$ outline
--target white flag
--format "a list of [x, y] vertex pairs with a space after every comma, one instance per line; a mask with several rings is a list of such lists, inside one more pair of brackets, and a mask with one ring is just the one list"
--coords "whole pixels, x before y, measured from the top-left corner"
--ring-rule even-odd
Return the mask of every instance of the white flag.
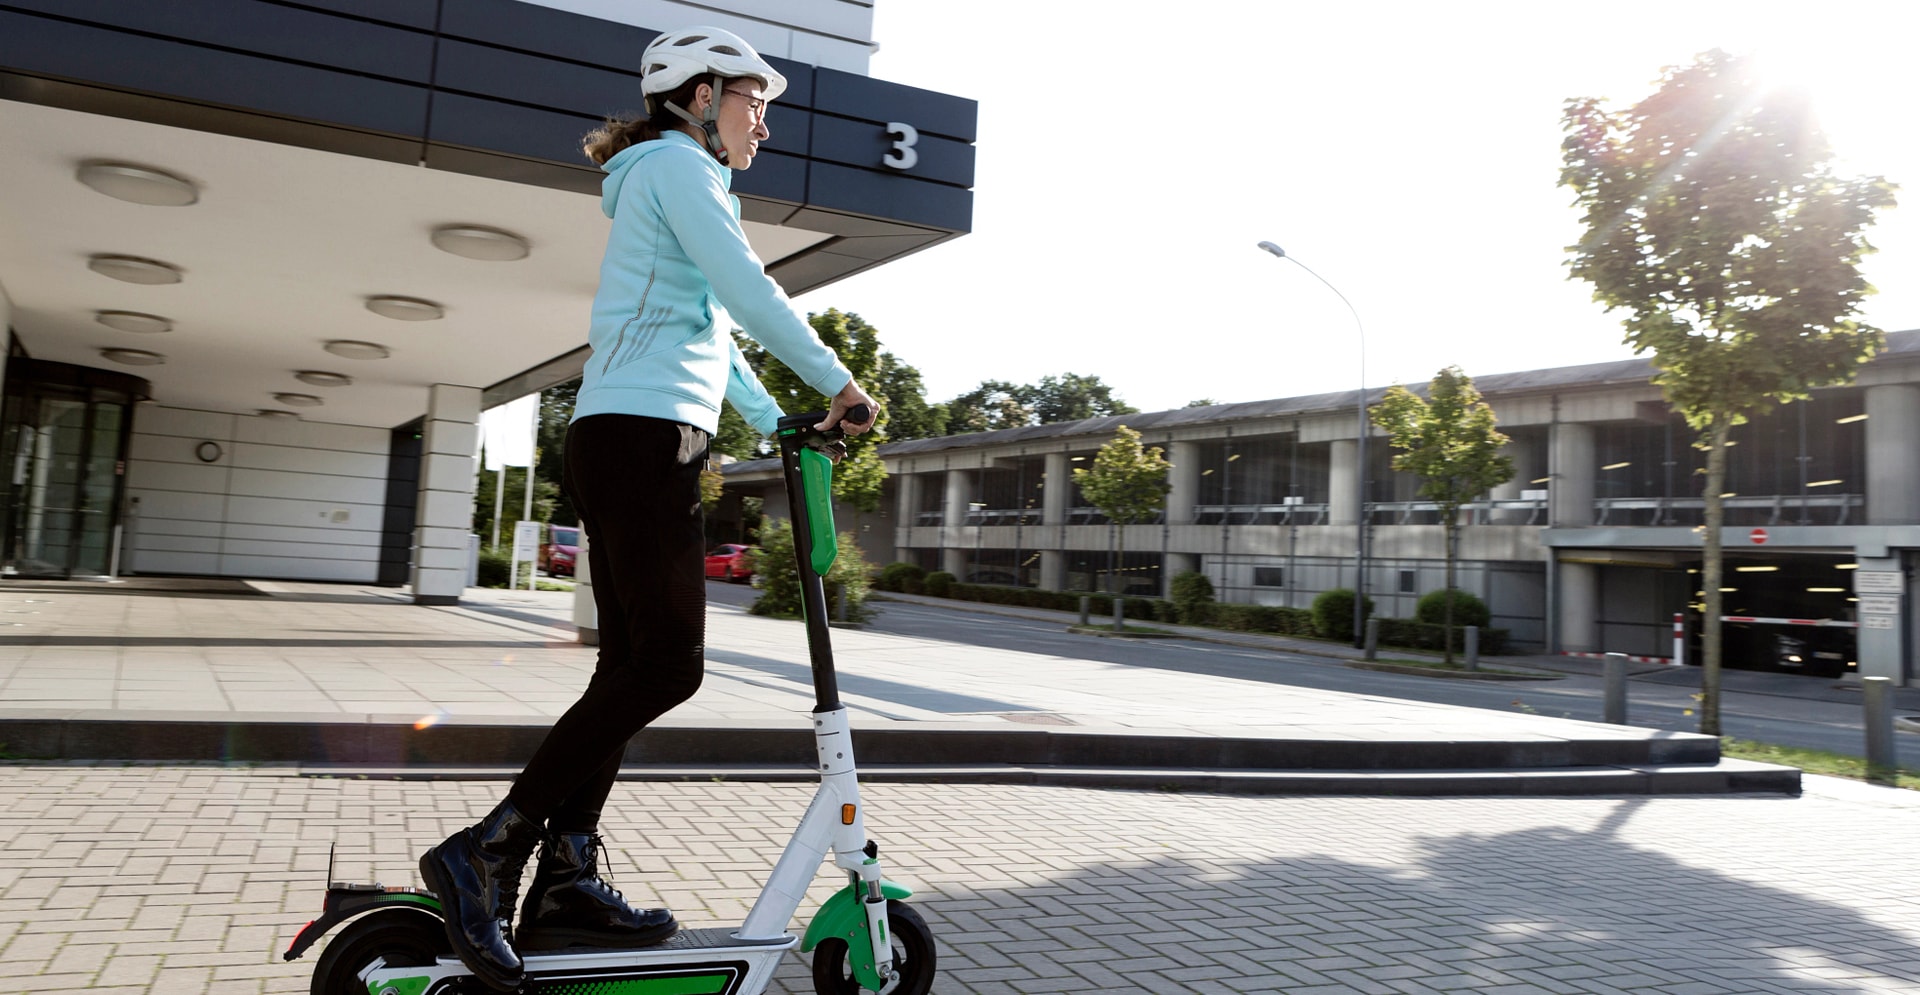
[[540, 395], [536, 392], [483, 412], [480, 419], [482, 443], [485, 453], [485, 470], [496, 471], [505, 466], [527, 467], [532, 465], [535, 447], [535, 425]]

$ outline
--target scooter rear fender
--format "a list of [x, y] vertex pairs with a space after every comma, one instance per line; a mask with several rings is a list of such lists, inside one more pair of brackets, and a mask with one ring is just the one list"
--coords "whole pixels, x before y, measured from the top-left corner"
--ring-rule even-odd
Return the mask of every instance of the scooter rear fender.
[[440, 901], [430, 892], [415, 889], [387, 888], [377, 884], [351, 884], [332, 887], [326, 890], [322, 914], [304, 926], [294, 938], [283, 956], [286, 961], [297, 959], [321, 937], [336, 926], [352, 918], [378, 909], [399, 907], [413, 909], [439, 917], [442, 909]]

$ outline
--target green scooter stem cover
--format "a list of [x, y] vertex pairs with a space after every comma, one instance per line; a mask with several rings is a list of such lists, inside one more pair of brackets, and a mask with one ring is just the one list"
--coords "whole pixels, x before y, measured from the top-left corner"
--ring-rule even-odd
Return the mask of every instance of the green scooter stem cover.
[[799, 451], [800, 468], [810, 529], [810, 563], [816, 574], [825, 577], [837, 557], [836, 533], [834, 527], [831, 490], [832, 462], [827, 456], [811, 448]]

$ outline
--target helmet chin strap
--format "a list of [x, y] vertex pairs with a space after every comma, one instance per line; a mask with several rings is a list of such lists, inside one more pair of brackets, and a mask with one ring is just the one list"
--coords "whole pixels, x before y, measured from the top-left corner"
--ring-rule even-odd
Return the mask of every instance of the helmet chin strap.
[[727, 163], [728, 155], [720, 136], [717, 120], [720, 97], [724, 90], [725, 78], [717, 75], [713, 77], [712, 96], [702, 117], [697, 117], [690, 112], [672, 103], [663, 101], [663, 106], [677, 116], [700, 129], [699, 137], [720, 162]]

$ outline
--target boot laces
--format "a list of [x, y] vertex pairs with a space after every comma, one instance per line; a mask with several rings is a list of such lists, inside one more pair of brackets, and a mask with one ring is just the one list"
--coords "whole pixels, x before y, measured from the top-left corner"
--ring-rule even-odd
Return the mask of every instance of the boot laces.
[[601, 836], [596, 833], [590, 835], [590, 842], [583, 853], [584, 877], [602, 890], [610, 894], [614, 900], [624, 903], [624, 897], [622, 893], [611, 886], [610, 878], [601, 870], [598, 859], [599, 854], [604, 851], [604, 842]]

